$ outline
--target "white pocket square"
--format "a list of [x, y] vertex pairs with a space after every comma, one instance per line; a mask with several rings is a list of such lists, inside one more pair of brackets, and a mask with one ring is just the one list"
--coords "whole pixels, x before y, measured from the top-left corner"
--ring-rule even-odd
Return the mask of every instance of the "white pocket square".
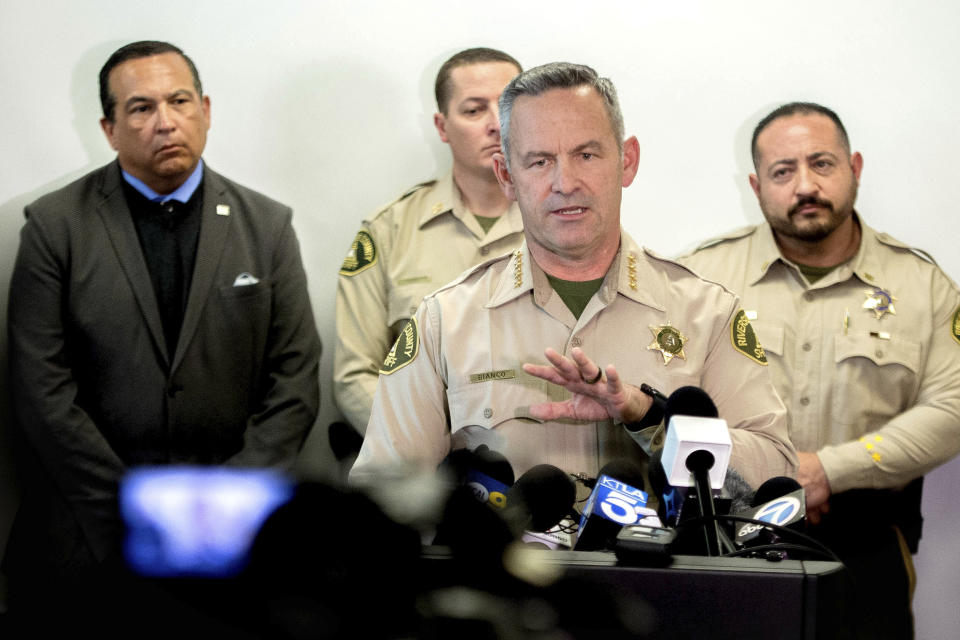
[[243, 286], [247, 286], [255, 284], [259, 282], [259, 279], [249, 273], [245, 272], [238, 275], [235, 280], [233, 284], [234, 287]]

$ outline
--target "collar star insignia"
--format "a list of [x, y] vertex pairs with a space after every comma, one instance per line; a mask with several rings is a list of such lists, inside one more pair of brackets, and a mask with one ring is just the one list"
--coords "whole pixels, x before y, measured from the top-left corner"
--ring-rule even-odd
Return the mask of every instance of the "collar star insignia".
[[648, 325], [654, 337], [653, 341], [646, 349], [651, 350], [658, 351], [662, 354], [665, 367], [675, 357], [685, 360], [684, 346], [688, 338], [675, 328], [668, 323], [659, 326]]
[[873, 290], [864, 290], [867, 299], [863, 303], [862, 308], [874, 312], [876, 320], [882, 318], [885, 313], [896, 315], [894, 302], [898, 299], [880, 287]]

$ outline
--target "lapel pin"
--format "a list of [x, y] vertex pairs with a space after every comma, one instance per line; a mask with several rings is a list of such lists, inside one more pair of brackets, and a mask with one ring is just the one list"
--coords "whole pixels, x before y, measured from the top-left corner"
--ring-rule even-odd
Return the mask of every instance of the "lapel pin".
[[216, 214], [222, 216], [230, 216], [230, 206], [225, 204], [218, 204], [216, 207]]

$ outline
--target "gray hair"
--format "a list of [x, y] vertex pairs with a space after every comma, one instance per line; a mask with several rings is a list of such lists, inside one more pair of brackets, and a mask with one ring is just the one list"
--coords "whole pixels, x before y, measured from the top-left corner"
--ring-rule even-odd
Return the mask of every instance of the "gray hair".
[[561, 62], [556, 62], [539, 66], [519, 74], [506, 86], [499, 100], [499, 110], [501, 143], [508, 170], [510, 165], [509, 141], [511, 113], [516, 99], [521, 96], [538, 96], [552, 89], [569, 89], [587, 86], [596, 90], [603, 100], [618, 147], [619, 153], [623, 153], [624, 127], [623, 118], [615, 87], [610, 79], [601, 77], [590, 66]]

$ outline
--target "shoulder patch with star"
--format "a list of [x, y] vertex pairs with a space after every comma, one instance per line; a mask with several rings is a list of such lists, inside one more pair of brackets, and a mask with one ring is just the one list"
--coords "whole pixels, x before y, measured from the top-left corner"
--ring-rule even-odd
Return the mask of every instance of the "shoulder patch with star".
[[731, 323], [731, 340], [735, 349], [754, 361], [762, 365], [768, 365], [768, 360], [755, 332], [744, 310], [740, 309]]
[[415, 318], [411, 318], [400, 333], [397, 339], [388, 353], [378, 373], [385, 375], [389, 375], [409, 364], [417, 357], [419, 350], [419, 337], [418, 326]]
[[370, 233], [365, 230], [360, 230], [354, 240], [349, 251], [342, 264], [339, 273], [346, 276], [353, 276], [373, 266], [377, 260], [377, 252], [374, 240]]

